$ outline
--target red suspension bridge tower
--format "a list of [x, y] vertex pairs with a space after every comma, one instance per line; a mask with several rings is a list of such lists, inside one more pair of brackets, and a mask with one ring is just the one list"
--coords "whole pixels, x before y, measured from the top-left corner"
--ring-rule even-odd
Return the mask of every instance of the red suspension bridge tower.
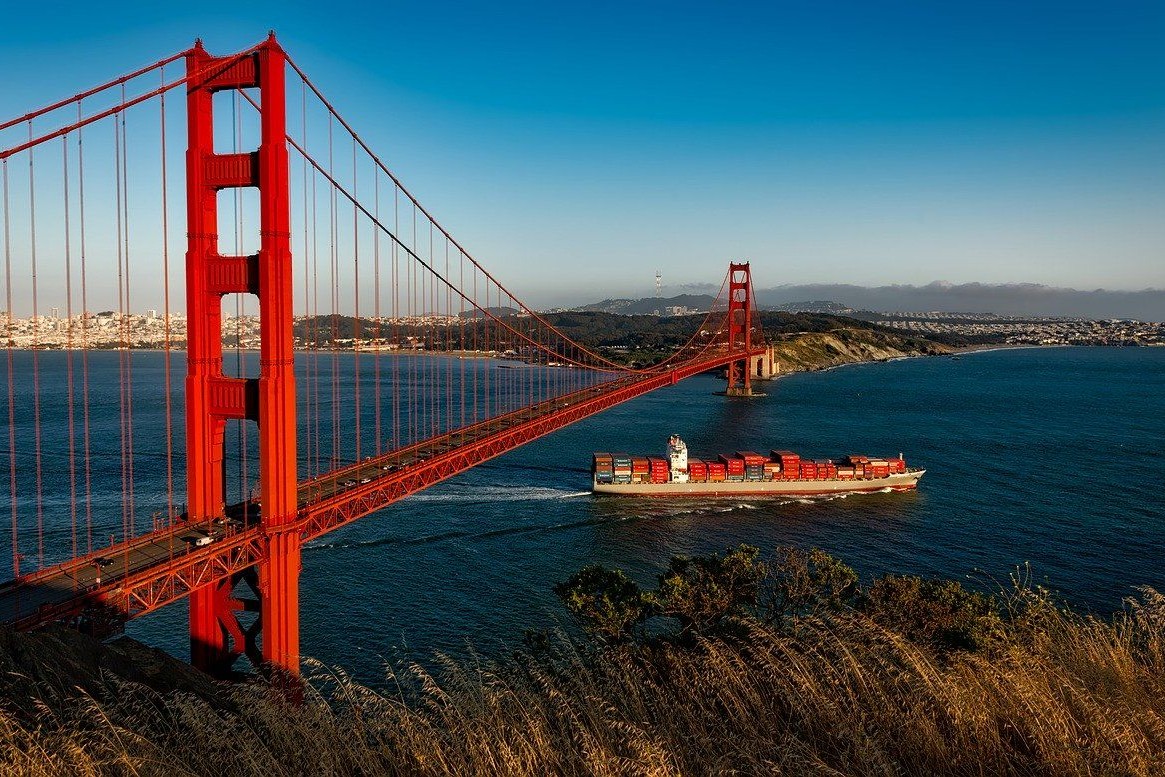
[[[752, 291], [750, 263], [730, 263], [728, 278], [728, 309], [727, 314], [728, 342], [730, 349], [737, 349], [744, 354], [751, 355], [752, 347]], [[727, 387], [726, 392], [728, 396], [752, 396], [751, 375], [751, 360], [749, 356], [740, 360], [730, 362], [727, 367]]]
[[[298, 587], [301, 557], [299, 532], [293, 528], [297, 507], [295, 378], [293, 373], [292, 292], [285, 93], [285, 55], [273, 35], [250, 54], [220, 58], [210, 57], [199, 42], [187, 55], [188, 89], [188, 148], [186, 162], [188, 200], [188, 249], [186, 260], [188, 335], [188, 371], [186, 382], [187, 498], [190, 522], [225, 520], [224, 433], [227, 419], [255, 422], [259, 430], [260, 526], [266, 555], [256, 568], [203, 585], [190, 593], [191, 661], [200, 668], [221, 674], [244, 652], [255, 663], [293, 673], [299, 669]], [[222, 296], [245, 293], [258, 296], [260, 311], [260, 374], [257, 379], [224, 376], [221, 325]], [[217, 90], [259, 88], [261, 141], [257, 151], [231, 154], [214, 153], [213, 95]], [[219, 252], [217, 193], [235, 187], [257, 187], [259, 195], [260, 239], [257, 256], [228, 256]], [[245, 579], [258, 595], [258, 603], [235, 599], [234, 586]], [[236, 614], [244, 609], [259, 609], [258, 621], [244, 629]]]

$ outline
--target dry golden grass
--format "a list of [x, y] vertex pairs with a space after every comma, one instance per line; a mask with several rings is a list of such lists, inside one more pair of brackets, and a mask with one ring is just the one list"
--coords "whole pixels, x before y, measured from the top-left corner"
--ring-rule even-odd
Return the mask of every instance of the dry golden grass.
[[1148, 589], [1116, 619], [1104, 621], [1063, 612], [1030, 591], [1013, 600], [1009, 631], [989, 650], [939, 654], [852, 611], [809, 617], [779, 631], [757, 625], [740, 641], [713, 640], [682, 648], [674, 645], [630, 646], [595, 651], [559, 637], [547, 651], [498, 663], [444, 660], [435, 674], [414, 666], [388, 676], [383, 690], [364, 687], [340, 673], [313, 666], [306, 703], [292, 708], [261, 685], [236, 687], [227, 708], [190, 695], [161, 695], [129, 683], [117, 685], [108, 697], [42, 708], [36, 716], [0, 713], [0, 769], [11, 775], [343, 775], [746, 774], [1165, 775], [1165, 597]]

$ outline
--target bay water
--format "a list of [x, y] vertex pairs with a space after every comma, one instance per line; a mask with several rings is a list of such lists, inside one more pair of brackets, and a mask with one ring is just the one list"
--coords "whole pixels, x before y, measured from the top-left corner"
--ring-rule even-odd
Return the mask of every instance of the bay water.
[[[1049, 348], [1003, 350], [858, 365], [785, 377], [762, 386], [768, 396], [751, 399], [719, 397], [724, 381], [703, 375], [613, 408], [466, 472], [305, 546], [301, 582], [302, 653], [377, 683], [385, 661], [504, 651], [519, 643], [525, 629], [553, 627], [565, 619], [551, 587], [588, 563], [620, 567], [650, 585], [672, 555], [706, 553], [749, 542], [767, 552], [778, 546], [821, 547], [855, 567], [864, 579], [890, 572], [955, 578], [984, 591], [1003, 585], [1019, 569], [1084, 611], [1111, 613], [1142, 584], [1165, 589], [1165, 348]], [[591, 496], [589, 458], [595, 450], [661, 455], [670, 434], [682, 435], [693, 456], [784, 447], [816, 459], [847, 454], [904, 455], [909, 465], [928, 469], [917, 491], [816, 499], [666, 500]], [[186, 658], [185, 607], [180, 603], [129, 623], [128, 634]], [[135, 364], [151, 364], [149, 354], [135, 354]], [[42, 372], [57, 363], [46, 357]]]

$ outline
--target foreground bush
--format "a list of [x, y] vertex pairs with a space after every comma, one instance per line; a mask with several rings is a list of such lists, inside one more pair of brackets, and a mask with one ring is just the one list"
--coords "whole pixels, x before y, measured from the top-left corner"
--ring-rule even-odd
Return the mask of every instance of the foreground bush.
[[[893, 582], [877, 592], [859, 591], [838, 566], [821, 557], [817, 585], [779, 578], [779, 560], [754, 587], [751, 571], [725, 556], [720, 563], [670, 566], [662, 593], [678, 589], [672, 604], [722, 616], [705, 622], [716, 635], [694, 633], [683, 620], [681, 637], [590, 642], [553, 634], [536, 649], [495, 663], [447, 661], [439, 674], [408, 666], [377, 691], [316, 667], [305, 704], [291, 708], [260, 685], [234, 687], [227, 704], [181, 693], [160, 694], [126, 683], [78, 701], [0, 717], [4, 774], [270, 775], [275, 774], [704, 774], [712, 772], [810, 774], [1165, 774], [1165, 597], [1147, 589], [1119, 615], [1106, 622], [1053, 607], [1043, 591], [1021, 587], [995, 601], [996, 611], [953, 590]], [[728, 584], [759, 618], [692, 590], [712, 582], [723, 595]], [[956, 632], [985, 618], [976, 649], [953, 648], [949, 626]], [[592, 574], [587, 578], [601, 603], [607, 586], [625, 593], [626, 579]], [[608, 608], [617, 624], [628, 614], [621, 604]]]

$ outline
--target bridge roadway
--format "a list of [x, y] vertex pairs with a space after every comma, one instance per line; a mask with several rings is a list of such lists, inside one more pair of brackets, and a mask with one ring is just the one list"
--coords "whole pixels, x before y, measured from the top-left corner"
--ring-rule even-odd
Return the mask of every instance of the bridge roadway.
[[[229, 506], [223, 518], [195, 523], [182, 518], [170, 526], [57, 565], [50, 566], [0, 585], [0, 622], [24, 630], [59, 621], [89, 616], [118, 621], [141, 615], [185, 596], [191, 589], [242, 571], [260, 561], [266, 536], [259, 524], [260, 506], [257, 501]], [[357, 462], [301, 483], [298, 489], [298, 514], [287, 530], [299, 531], [304, 543], [502, 453], [614, 405], [698, 373], [721, 367], [745, 354], [714, 353], [670, 370], [628, 375], [486, 420], [414, 445]]]

